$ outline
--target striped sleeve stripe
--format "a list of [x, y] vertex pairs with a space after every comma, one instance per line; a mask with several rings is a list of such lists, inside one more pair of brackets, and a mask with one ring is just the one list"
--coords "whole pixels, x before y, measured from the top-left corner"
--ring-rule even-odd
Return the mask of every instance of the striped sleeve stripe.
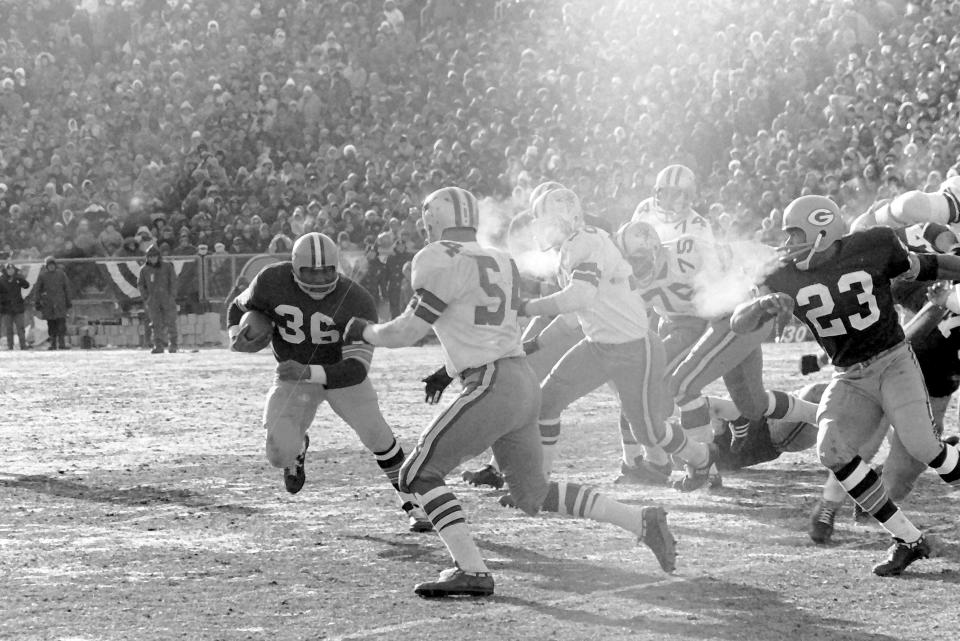
[[361, 362], [368, 370], [371, 366], [373, 353], [373, 347], [369, 345], [357, 344], [346, 345], [342, 349], [342, 357], [344, 360], [352, 358]]
[[447, 304], [431, 292], [422, 288], [417, 290], [417, 297], [415, 311], [415, 315], [430, 324], [433, 324], [446, 309]]
[[582, 280], [595, 286], [599, 286], [600, 276], [600, 271], [598, 265], [595, 263], [581, 263], [574, 268], [571, 273], [571, 279]]

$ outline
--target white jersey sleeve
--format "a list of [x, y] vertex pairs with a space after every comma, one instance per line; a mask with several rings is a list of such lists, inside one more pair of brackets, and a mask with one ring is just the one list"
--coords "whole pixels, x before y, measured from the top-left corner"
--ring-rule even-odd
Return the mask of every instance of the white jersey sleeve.
[[516, 266], [505, 252], [481, 246], [474, 242], [439, 241], [428, 245], [418, 252], [412, 261], [412, 285], [415, 292], [414, 314], [432, 325], [443, 349], [448, 373], [454, 375], [468, 368], [477, 367], [507, 356], [519, 356], [523, 354], [517, 318], [520, 279]]
[[575, 312], [585, 335], [588, 339], [600, 343], [617, 344], [645, 338], [649, 327], [646, 307], [641, 297], [634, 293], [632, 283], [632, 270], [606, 232], [587, 226], [566, 240], [560, 250], [560, 279], [564, 286], [573, 280], [585, 282], [597, 289], [596, 296], [590, 305]]

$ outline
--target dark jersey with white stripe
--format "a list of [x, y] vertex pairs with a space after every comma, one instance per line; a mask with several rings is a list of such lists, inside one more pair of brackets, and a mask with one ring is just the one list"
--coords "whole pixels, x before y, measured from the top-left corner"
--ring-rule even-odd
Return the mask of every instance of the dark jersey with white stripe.
[[361, 285], [341, 275], [335, 289], [321, 300], [316, 300], [301, 290], [294, 280], [291, 262], [287, 261], [268, 266], [259, 272], [247, 289], [236, 298], [232, 306], [236, 305], [241, 313], [253, 309], [266, 314], [275, 324], [272, 347], [278, 361], [293, 360], [303, 364], [331, 365], [344, 359], [342, 337], [347, 322], [355, 316], [377, 323], [378, 316], [373, 298]]

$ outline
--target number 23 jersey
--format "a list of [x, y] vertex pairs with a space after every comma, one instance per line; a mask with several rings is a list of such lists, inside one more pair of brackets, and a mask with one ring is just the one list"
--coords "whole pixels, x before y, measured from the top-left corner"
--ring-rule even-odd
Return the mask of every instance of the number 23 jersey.
[[[272, 347], [278, 361], [293, 360], [302, 364], [330, 365], [341, 361], [345, 356], [344, 352], [356, 352], [358, 345], [343, 346], [342, 336], [346, 324], [354, 315], [376, 323], [378, 318], [375, 304], [371, 296], [362, 286], [341, 275], [335, 289], [321, 300], [314, 299], [301, 290], [293, 279], [292, 264], [288, 261], [264, 267], [253, 280], [247, 289], [237, 297], [236, 303], [243, 310], [255, 309], [268, 315], [275, 324]], [[368, 346], [361, 346], [371, 353], [361, 358], [369, 366], [372, 349]], [[345, 354], [356, 358], [361, 354]]]
[[415, 315], [431, 324], [443, 348], [448, 374], [454, 375], [466, 369], [483, 365], [504, 357], [523, 355], [517, 317], [520, 277], [516, 266], [507, 253], [494, 248], [482, 247], [476, 242], [457, 242], [444, 240], [428, 244], [416, 254], [412, 262], [412, 284], [415, 294], [411, 303]]
[[794, 315], [811, 329], [835, 366], [847, 367], [867, 359], [903, 341], [904, 336], [894, 304], [891, 291], [891, 280], [909, 269], [909, 252], [890, 228], [878, 227], [846, 235], [837, 242], [838, 249], [828, 262], [808, 271], [799, 270], [792, 263], [781, 265], [765, 279], [764, 285], [771, 290], [788, 294], [796, 301]]

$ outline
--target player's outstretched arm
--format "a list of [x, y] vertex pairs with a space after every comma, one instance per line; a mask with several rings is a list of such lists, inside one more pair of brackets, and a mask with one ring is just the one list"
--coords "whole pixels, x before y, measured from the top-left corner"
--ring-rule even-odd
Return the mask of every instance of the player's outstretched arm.
[[372, 345], [393, 348], [413, 345], [421, 339], [431, 330], [431, 326], [428, 322], [417, 315], [413, 306], [409, 306], [402, 314], [394, 319], [385, 323], [374, 324], [364, 319], [357, 317], [352, 318], [348, 323], [345, 329], [345, 342], [364, 342]]
[[520, 315], [531, 316], [543, 315], [548, 316], [555, 316], [579, 310], [588, 307], [594, 299], [598, 291], [596, 286], [583, 280], [574, 278], [566, 287], [555, 293], [525, 302]]
[[794, 303], [792, 298], [784, 293], [775, 292], [764, 294], [741, 304], [736, 307], [730, 318], [730, 326], [732, 331], [739, 334], [746, 334], [755, 331], [762, 325], [773, 318], [779, 318], [783, 323], [793, 311]]

